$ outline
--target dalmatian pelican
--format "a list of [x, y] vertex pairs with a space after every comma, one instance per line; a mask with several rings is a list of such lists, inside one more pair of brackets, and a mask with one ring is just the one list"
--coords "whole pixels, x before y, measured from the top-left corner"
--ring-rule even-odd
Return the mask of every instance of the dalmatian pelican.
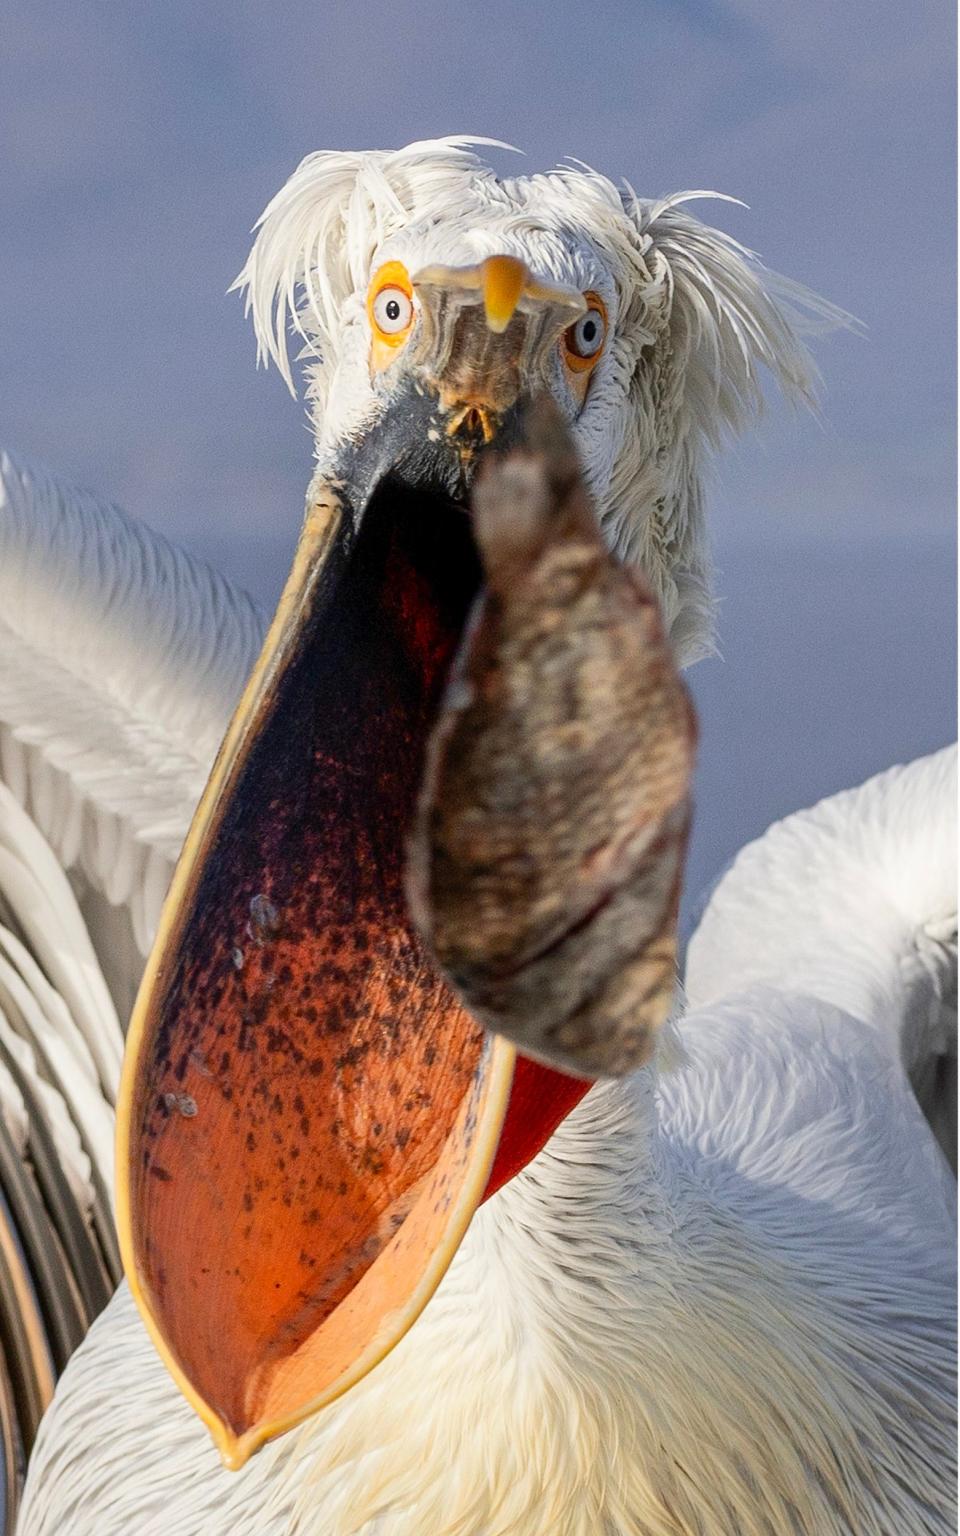
[[[945, 853], [954, 760], [949, 752], [887, 775], [776, 827], [726, 875], [690, 951], [686, 1003], [632, 1073], [593, 1085], [552, 1048], [520, 1057], [500, 1034], [485, 1038], [461, 1002], [473, 978], [439, 974], [407, 903], [405, 854], [434, 720], [471, 705], [443, 682], [490, 616], [481, 593], [495, 571], [465, 512], [476, 463], [522, 444], [525, 401], [546, 394], [567, 425], [609, 569], [635, 570], [663, 685], [644, 719], [656, 735], [674, 671], [710, 648], [711, 604], [701, 482], [708, 453], [758, 407], [760, 366], [801, 399], [811, 382], [793, 311], [811, 301], [684, 210], [682, 197], [648, 204], [584, 169], [499, 181], [464, 142], [439, 141], [388, 154], [311, 155], [265, 211], [242, 280], [262, 351], [290, 380], [288, 330], [303, 339], [318, 459], [295, 565], [258, 660], [258, 618], [225, 584], [110, 512], [18, 522], [31, 478], [11, 464], [3, 640], [14, 660], [1, 692], [11, 976], [56, 1008], [82, 975], [101, 1012], [59, 1011], [60, 1036], [85, 1041], [85, 1083], [119, 1105], [117, 1187], [121, 1247], [128, 1278], [70, 1362], [33, 1447], [20, 1536], [63, 1532], [471, 1533], [940, 1532], [950, 1528], [950, 1178], [906, 1075], [942, 1052], [957, 910]], [[156, 925], [117, 1093], [115, 1018], [91, 933], [120, 995]], [[61, 925], [54, 982], [28, 952], [48, 910]], [[610, 891], [593, 906], [564, 913], [559, 952], [604, 921]], [[90, 1129], [73, 1148], [80, 1177], [107, 1184]], [[70, 708], [52, 722], [28, 677], [35, 667]], [[212, 753], [250, 664], [254, 666], [201, 798]], [[169, 863], [200, 797], [160, 919]]]

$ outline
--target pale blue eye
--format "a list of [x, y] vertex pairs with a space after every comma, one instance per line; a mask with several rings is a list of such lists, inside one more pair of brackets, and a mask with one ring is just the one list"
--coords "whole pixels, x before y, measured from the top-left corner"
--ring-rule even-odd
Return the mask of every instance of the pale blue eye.
[[605, 334], [605, 322], [602, 314], [598, 309], [591, 307], [576, 323], [569, 333], [571, 350], [584, 359], [595, 356], [603, 345]]

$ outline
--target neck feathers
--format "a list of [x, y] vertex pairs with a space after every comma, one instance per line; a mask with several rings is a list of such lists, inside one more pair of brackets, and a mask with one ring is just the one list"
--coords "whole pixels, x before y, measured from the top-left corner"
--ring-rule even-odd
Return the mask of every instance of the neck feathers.
[[703, 1192], [702, 1172], [689, 1168], [657, 1127], [655, 1066], [622, 1083], [599, 1085], [579, 1104], [534, 1162], [482, 1209], [431, 1308], [387, 1361], [336, 1410], [305, 1430], [295, 1455], [310, 1461], [299, 1497], [297, 1533], [325, 1532], [331, 1506], [347, 1511], [336, 1531], [369, 1535], [382, 1517], [392, 1536], [564, 1532], [577, 1536], [684, 1536], [692, 1530], [736, 1531], [744, 1536], [849, 1536], [852, 1531], [919, 1533], [912, 1452], [904, 1443], [902, 1406], [883, 1378], [890, 1336], [848, 1304], [831, 1310], [809, 1272], [783, 1264], [776, 1247]]

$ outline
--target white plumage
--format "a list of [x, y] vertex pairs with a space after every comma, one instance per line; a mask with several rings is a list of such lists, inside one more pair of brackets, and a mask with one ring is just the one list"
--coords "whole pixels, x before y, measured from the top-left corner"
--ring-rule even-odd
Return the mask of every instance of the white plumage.
[[[81, 901], [97, 908], [89, 919], [95, 942], [101, 923], [110, 923], [110, 941], [98, 943], [100, 965], [108, 964], [125, 1019], [175, 861], [229, 716], [261, 645], [266, 623], [253, 602], [212, 570], [113, 507], [68, 488], [47, 472], [26, 468], [5, 452], [0, 460], [0, 763], [3, 777], [50, 844], [60, 866], [75, 875]], [[115, 1089], [120, 1047], [115, 1044], [104, 1078]], [[110, 909], [119, 909], [130, 923], [112, 922]]]
[[[433, 1304], [389, 1358], [342, 1402], [260, 1454], [241, 1474], [228, 1474], [156, 1357], [124, 1288], [94, 1328], [64, 1377], [36, 1450], [21, 1533], [275, 1536], [392, 1536], [566, 1532], [574, 1536], [675, 1536], [689, 1532], [887, 1536], [951, 1531], [953, 1187], [947, 1168], [911, 1093], [900, 1059], [900, 1028], [925, 1018], [936, 1038], [949, 953], [940, 936], [950, 878], [943, 861], [955, 796], [955, 754], [948, 750], [785, 821], [743, 853], [715, 894], [691, 950], [679, 1065], [593, 1090], [530, 1167], [482, 1208]], [[808, 935], [804, 893], [816, 868], [816, 917], [828, 936]]]
[[[908, 1084], [944, 1049], [957, 917], [949, 838], [956, 756], [947, 751], [785, 821], [742, 855], [717, 890], [689, 953], [688, 1006], [655, 1066], [590, 1092], [531, 1165], [480, 1210], [440, 1290], [410, 1334], [348, 1396], [229, 1475], [155, 1354], [124, 1286], [71, 1361], [36, 1443], [19, 1536], [234, 1536], [540, 1536], [797, 1536], [938, 1536], [952, 1528], [952, 1182]], [[0, 533], [0, 778], [0, 1027], [46, 1058], [30, 1065], [72, 1184], [110, 1175], [106, 1145], [120, 1043], [112, 996], [125, 1015], [180, 842], [264, 628], [254, 606], [208, 570], [127, 519], [4, 459]], [[308, 348], [321, 475], [342, 438], [371, 428], [379, 407], [367, 370], [362, 296], [374, 261], [467, 263], [506, 249], [552, 279], [595, 288], [608, 299], [615, 335], [579, 415], [558, 388], [612, 543], [657, 580], [680, 656], [690, 661], [710, 646], [709, 576], [701, 492], [702, 452], [758, 404], [757, 363], [802, 397], [810, 375], [780, 299], [788, 291], [732, 242], [667, 202], [645, 205], [589, 171], [498, 183], [463, 145], [449, 140], [387, 155], [310, 156], [267, 211], [244, 276], [262, 348], [286, 370], [285, 329], [294, 313]], [[16, 1084], [0, 1073], [3, 1117], [22, 1148], [26, 1113]]]

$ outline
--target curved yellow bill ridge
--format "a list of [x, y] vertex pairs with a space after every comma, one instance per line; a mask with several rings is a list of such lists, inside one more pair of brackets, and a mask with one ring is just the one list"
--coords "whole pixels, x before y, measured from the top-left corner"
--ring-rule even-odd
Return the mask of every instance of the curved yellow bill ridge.
[[375, 496], [358, 527], [333, 490], [319, 495], [308, 516], [294, 566], [259, 661], [232, 723], [180, 858], [131, 1024], [118, 1111], [118, 1215], [123, 1261], [134, 1295], [157, 1347], [183, 1392], [211, 1430], [226, 1465], [239, 1467], [260, 1444], [337, 1397], [380, 1361], [419, 1315], [445, 1270], [486, 1187], [510, 1092], [515, 1052], [503, 1041], [486, 1040], [436, 973], [411, 929], [403, 896], [404, 839], [420, 781], [424, 743], [479, 575], [466, 521], [454, 507], [438, 509], [398, 490], [397, 497]]

